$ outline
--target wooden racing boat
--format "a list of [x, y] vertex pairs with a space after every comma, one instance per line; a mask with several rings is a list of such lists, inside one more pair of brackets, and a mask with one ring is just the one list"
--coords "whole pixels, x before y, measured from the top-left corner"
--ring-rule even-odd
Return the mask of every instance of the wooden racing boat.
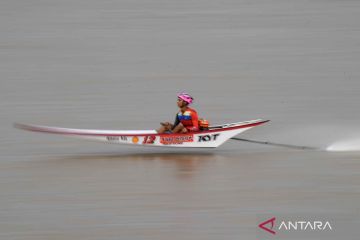
[[157, 130], [100, 130], [78, 129], [43, 126], [17, 123], [13, 125], [17, 128], [29, 131], [61, 135], [110, 143], [135, 145], [136, 146], [150, 146], [190, 148], [215, 148], [221, 145], [233, 137], [247, 130], [265, 123], [270, 120], [264, 120], [258, 119], [247, 121], [211, 126], [206, 130], [181, 134], [166, 133], [160, 134], [155, 131]]

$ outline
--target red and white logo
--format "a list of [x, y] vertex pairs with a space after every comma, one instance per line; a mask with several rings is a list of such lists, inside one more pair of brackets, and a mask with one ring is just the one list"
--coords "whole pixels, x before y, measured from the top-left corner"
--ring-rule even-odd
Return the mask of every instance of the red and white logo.
[[278, 226], [276, 226], [276, 219], [277, 218], [273, 217], [259, 224], [258, 227], [267, 232], [274, 235], [278, 233], [279, 234], [281, 234], [287, 232], [317, 232], [332, 231], [333, 229], [329, 221], [309, 220], [302, 220], [304, 219], [296, 220], [279, 220], [278, 222]]
[[275, 225], [275, 222], [276, 218], [274, 217], [266, 221], [259, 224], [258, 226], [262, 229], [270, 233], [275, 235], [276, 233], [273, 229]]

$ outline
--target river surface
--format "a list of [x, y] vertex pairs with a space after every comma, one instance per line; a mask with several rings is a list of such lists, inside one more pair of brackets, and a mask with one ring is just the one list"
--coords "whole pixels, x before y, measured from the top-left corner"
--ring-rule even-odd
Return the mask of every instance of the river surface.
[[[286, 0], [162, 1], [28, 0], [2, 0], [0, 4], [0, 209], [0, 240], [87, 239], [161, 240], [176, 239], [197, 240], [274, 239], [359, 239], [357, 228], [360, 224], [360, 152], [328, 152], [323, 149], [335, 142], [353, 140], [359, 144], [360, 132], [360, 1], [343, 0], [291, 1]], [[261, 118], [270, 119], [269, 123], [245, 132], [241, 137], [256, 140], [315, 147], [320, 150], [298, 150], [234, 141], [230, 141], [215, 150], [171, 150], [160, 148], [141, 148], [90, 142], [57, 136], [25, 132], [13, 128], [14, 122], [76, 128], [105, 129], [156, 129], [160, 121], [172, 121], [176, 112], [176, 93], [188, 90], [195, 98], [194, 108], [212, 123], [216, 124]], [[258, 224], [271, 218], [284, 219], [329, 221], [334, 229], [321, 232], [277, 231], [275, 236], [259, 228]]]

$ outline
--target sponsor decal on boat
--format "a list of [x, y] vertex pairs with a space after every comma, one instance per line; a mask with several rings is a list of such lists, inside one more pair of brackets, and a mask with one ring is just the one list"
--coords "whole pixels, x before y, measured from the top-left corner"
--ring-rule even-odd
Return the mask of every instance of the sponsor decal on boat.
[[132, 139], [132, 141], [135, 145], [136, 144], [139, 142], [139, 138], [136, 136], [135, 135]]
[[119, 141], [119, 137], [117, 136], [108, 136], [105, 138], [109, 141]]
[[127, 141], [127, 137], [125, 136], [108, 136], [105, 138], [109, 141], [121, 141], [119, 140], [123, 141]]
[[216, 134], [202, 135], [198, 136], [198, 142], [205, 142], [212, 141], [216, 141], [217, 137], [221, 134], [218, 133]]
[[154, 144], [155, 140], [156, 140], [156, 136], [145, 136], [143, 142], [141, 143], [146, 144]]
[[187, 135], [169, 136], [161, 136], [160, 139], [160, 143], [165, 144], [163, 145], [176, 144], [183, 144], [185, 142], [193, 142], [194, 136], [193, 138], [193, 134], [187, 134]]

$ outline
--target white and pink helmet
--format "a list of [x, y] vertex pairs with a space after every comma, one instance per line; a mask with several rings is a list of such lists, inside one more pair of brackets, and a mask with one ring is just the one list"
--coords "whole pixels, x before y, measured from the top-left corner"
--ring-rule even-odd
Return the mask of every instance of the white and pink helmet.
[[181, 94], [180, 92], [177, 96], [178, 98], [183, 100], [184, 101], [188, 104], [189, 104], [193, 103], [193, 99], [194, 100], [192, 96], [187, 93], [183, 92]]

